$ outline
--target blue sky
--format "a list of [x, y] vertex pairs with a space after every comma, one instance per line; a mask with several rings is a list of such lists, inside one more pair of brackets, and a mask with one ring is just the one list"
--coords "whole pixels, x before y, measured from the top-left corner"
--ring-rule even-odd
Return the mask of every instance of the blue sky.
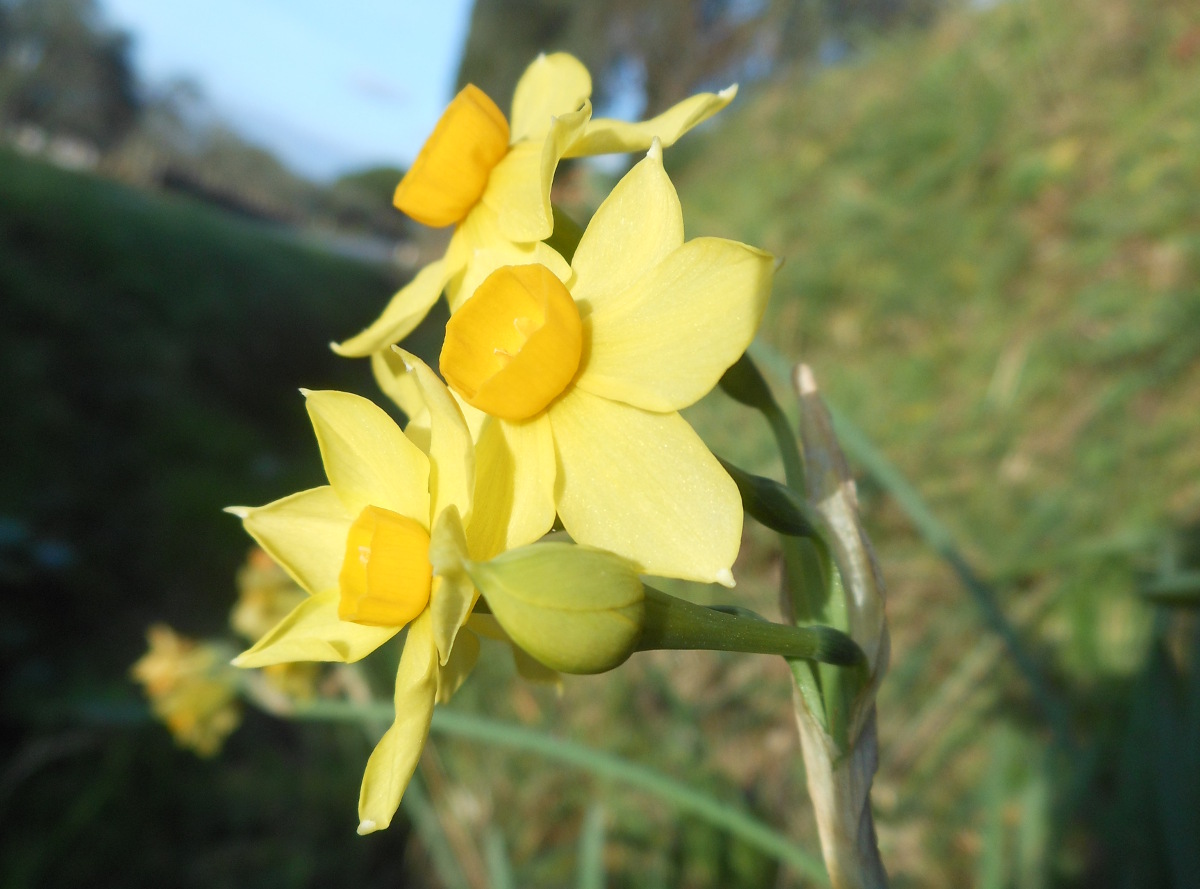
[[407, 164], [413, 159], [450, 97], [469, 20], [471, 0], [185, 0], [101, 0], [109, 22], [135, 34], [135, 62], [142, 77], [153, 83], [184, 75], [198, 82], [218, 113], [253, 140], [265, 144], [301, 173], [323, 178], [377, 163]]

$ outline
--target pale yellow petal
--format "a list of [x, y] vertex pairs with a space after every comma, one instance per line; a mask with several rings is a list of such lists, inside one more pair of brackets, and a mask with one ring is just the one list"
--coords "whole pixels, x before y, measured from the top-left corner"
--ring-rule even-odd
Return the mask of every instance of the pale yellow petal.
[[563, 154], [582, 131], [591, 113], [590, 103], [585, 103], [582, 109], [561, 115], [555, 119], [544, 138], [522, 141], [510, 148], [508, 154], [492, 171], [481, 201], [496, 213], [500, 230], [507, 239], [514, 242], [535, 242], [547, 238], [553, 232], [553, 220], [550, 201], [550, 190], [556, 168]]
[[432, 637], [430, 616], [426, 610], [410, 624], [397, 674], [394, 698], [396, 714], [394, 721], [370, 756], [364, 774], [359, 800], [360, 835], [389, 827], [414, 771], [428, 735], [437, 691], [437, 659]]
[[575, 388], [548, 411], [558, 457], [557, 505], [565, 529], [576, 541], [606, 549], [634, 561], [644, 573], [708, 582], [732, 583], [731, 567], [739, 549], [742, 524], [741, 500], [736, 486], [689, 425], [677, 413], [657, 414], [603, 399]]
[[[371, 367], [377, 383], [381, 389], [407, 416], [408, 422], [404, 429], [406, 436], [424, 452], [428, 454], [429, 417], [428, 410], [414, 377], [408, 373], [403, 358], [391, 348], [371, 354]], [[422, 434], [415, 434], [417, 429], [423, 430]]]
[[329, 485], [297, 493], [257, 508], [229, 510], [243, 518], [245, 530], [305, 589], [312, 594], [336, 588], [349, 529], [355, 517], [348, 512], [337, 495]]
[[704, 93], [689, 97], [652, 119], [635, 123], [597, 118], [590, 121], [581, 136], [570, 148], [565, 156], [569, 157], [642, 151], [647, 149], [655, 138], [659, 139], [664, 147], [668, 147], [689, 130], [711, 117], [727, 106], [737, 94], [735, 85], [716, 93]]
[[368, 400], [352, 394], [334, 391], [306, 392], [308, 411], [317, 436], [326, 473], [332, 486], [350, 513], [356, 517], [368, 504], [383, 507], [427, 525], [429, 518], [429, 459], [402, 432], [385, 412]]
[[[452, 395], [458, 404], [467, 423], [473, 441], [478, 442], [484, 425], [489, 419], [488, 415], [473, 406], [468, 404], [456, 393], [451, 390]], [[476, 476], [479, 472], [479, 465], [477, 456], [476, 461]]]
[[677, 194], [662, 165], [661, 154], [652, 153], [637, 164], [621, 179], [598, 209], [584, 233], [572, 261], [576, 279], [571, 290], [585, 318], [606, 300], [624, 291], [684, 243], [683, 217]]
[[339, 592], [335, 589], [308, 598], [253, 646], [234, 660], [236, 667], [255, 668], [281, 663], [304, 661], [354, 662], [368, 655], [398, 632], [399, 627], [375, 627], [339, 620], [337, 616]]
[[584, 101], [590, 98], [592, 87], [591, 77], [586, 68], [580, 61], [567, 53], [555, 53], [550, 55], [540, 55], [526, 70], [515, 87], [510, 124], [511, 140], [514, 144], [522, 140], [541, 138], [550, 130], [553, 118], [579, 109]]
[[471, 497], [474, 486], [474, 453], [470, 432], [458, 404], [445, 385], [419, 357], [397, 348], [396, 353], [401, 357], [420, 390], [420, 395], [428, 409], [430, 434], [428, 452], [430, 463], [429, 489], [431, 500], [430, 521], [449, 506], [454, 506], [464, 521], [471, 515]]
[[477, 599], [477, 593], [465, 569], [465, 561], [468, 557], [465, 535], [460, 515], [451, 507], [438, 515], [433, 527], [429, 547], [429, 557], [435, 576], [429, 607], [432, 618], [432, 632], [440, 663], [444, 665], [449, 661], [459, 631], [467, 620]]
[[687, 242], [622, 293], [597, 302], [585, 321], [585, 341], [590, 342], [589, 358], [576, 384], [588, 392], [658, 412], [676, 411], [704, 397], [746, 349], [757, 332], [769, 297], [774, 259], [770, 254], [736, 242], [717, 238], [701, 238]]
[[476, 447], [476, 485], [474, 493], [475, 508], [467, 530], [467, 540], [471, 558], [484, 561], [503, 551], [532, 542], [549, 531], [555, 516], [554, 492], [555, 478], [554, 446], [549, 422], [544, 414], [528, 421], [516, 423], [490, 418], [484, 421]]
[[394, 295], [379, 318], [360, 333], [341, 343], [332, 344], [334, 351], [346, 357], [364, 357], [400, 341], [415, 329], [428, 313], [453, 273], [442, 260], [437, 260], [424, 267], [413, 279]]
[[445, 704], [461, 686], [478, 660], [480, 645], [478, 638], [471, 632], [460, 633], [448, 661], [438, 669], [436, 703]]

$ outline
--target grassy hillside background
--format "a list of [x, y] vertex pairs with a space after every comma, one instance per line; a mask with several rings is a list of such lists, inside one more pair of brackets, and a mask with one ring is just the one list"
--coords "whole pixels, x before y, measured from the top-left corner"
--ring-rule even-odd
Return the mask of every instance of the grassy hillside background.
[[[1200, 693], [1195, 622], [1185, 611], [1151, 606], [1141, 593], [1159, 575], [1200, 565], [1200, 11], [1182, 0], [1054, 0], [953, 15], [931, 30], [875, 44], [850, 64], [747, 89], [715, 125], [668, 152], [691, 235], [720, 234], [763, 246], [783, 259], [763, 340], [779, 355], [812, 364], [833, 405], [914, 486], [986, 585], [973, 595], [917, 527], [889, 477], [860, 459], [860, 491], [890, 589], [893, 667], [880, 697], [881, 768], [875, 795], [882, 851], [897, 886], [1195, 886], [1200, 813]], [[164, 618], [191, 635], [220, 632], [246, 541], [220, 506], [268, 500], [320, 481], [320, 463], [296, 388], [334, 386], [375, 394], [364, 365], [331, 357], [325, 344], [371, 320], [396, 284], [386, 272], [301, 248], [282, 233], [0, 154], [0, 294], [3, 300], [3, 598], [4, 719], [18, 729], [0, 788], [4, 886], [79, 885], [111, 873], [128, 885], [266, 886], [426, 884], [434, 878], [401, 830], [360, 840], [350, 828], [365, 744], [353, 731], [251, 718], [218, 760], [202, 763], [172, 749], [162, 729], [144, 724], [124, 672], [142, 650], [144, 625]], [[639, 655], [610, 676], [568, 680], [562, 694], [520, 683], [493, 651], [453, 705], [563, 734], [641, 760], [745, 806], [815, 852], [783, 664], [686, 652]], [[753, 851], [649, 798], [516, 754], [443, 738], [430, 751], [424, 774], [439, 812], [469, 839], [501, 837], [522, 885], [569, 885], [588, 804], [604, 807], [610, 886], [796, 886], [803, 882]], [[717, 453], [772, 472], [766, 429], [716, 394], [689, 413]], [[769, 538], [750, 527], [738, 569], [738, 600], [772, 614], [778, 571]], [[996, 626], [1013, 631], [1029, 663], [1018, 669]]]

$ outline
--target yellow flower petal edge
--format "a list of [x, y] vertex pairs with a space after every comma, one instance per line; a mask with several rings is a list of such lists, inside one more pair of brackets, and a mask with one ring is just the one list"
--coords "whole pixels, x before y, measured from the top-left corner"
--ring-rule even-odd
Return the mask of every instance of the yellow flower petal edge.
[[688, 131], [707, 120], [729, 105], [737, 95], [737, 84], [717, 93], [705, 93], [689, 97], [657, 116], [647, 121], [635, 123], [599, 118], [591, 119], [583, 133], [569, 148], [564, 157], [574, 157], [603, 154], [645, 151], [656, 137], [664, 147], [669, 147]]
[[428, 415], [429, 433], [428, 453], [430, 458], [429, 492], [432, 499], [431, 514], [436, 516], [449, 507], [454, 507], [464, 521], [469, 519], [472, 509], [471, 497], [474, 486], [474, 459], [471, 435], [458, 404], [444, 384], [419, 357], [396, 347], [395, 352], [401, 359], [408, 375], [415, 381], [418, 395]]
[[589, 362], [576, 385], [589, 392], [653, 411], [670, 412], [689, 406], [712, 390], [726, 370], [745, 352], [760, 325], [770, 295], [774, 264], [772, 255], [740, 243], [716, 238], [697, 238], [679, 247], [631, 287], [616, 295], [596, 302], [586, 324], [591, 349]]
[[592, 88], [591, 77], [585, 66], [576, 58], [566, 53], [540, 54], [527, 68], [517, 83], [513, 97], [511, 126], [513, 143], [541, 138], [549, 131], [553, 118], [579, 109], [586, 100], [590, 99]]
[[329, 481], [349, 513], [356, 517], [367, 506], [374, 505], [429, 523], [429, 458], [409, 441], [386, 413], [367, 399], [348, 393], [334, 391], [304, 392], [308, 411], [312, 421]]
[[564, 526], [573, 539], [617, 553], [635, 562], [641, 571], [654, 575], [733, 585], [731, 567], [740, 547], [743, 514], [739, 490], [686, 421], [676, 413], [658, 414], [599, 398], [576, 388], [556, 404], [549, 416], [558, 457], [557, 507]]
[[[423, 451], [428, 454], [428, 428], [430, 423], [429, 412], [419, 385], [414, 376], [410, 373], [403, 357], [397, 347], [376, 352], [371, 355], [372, 372], [381, 390], [409, 419], [404, 429], [406, 436]], [[414, 423], [425, 430], [420, 440], [416, 439], [410, 431]]]
[[476, 486], [474, 496], [476, 506], [467, 534], [471, 558], [477, 560], [488, 559], [503, 551], [532, 542], [550, 531], [555, 517], [554, 487], [556, 470], [553, 439], [549, 422], [545, 415], [523, 423], [511, 423], [490, 418], [484, 421], [476, 445]]
[[339, 592], [335, 589], [311, 597], [299, 605], [282, 621], [249, 649], [233, 660], [235, 667], [258, 668], [274, 664], [307, 661], [353, 663], [368, 655], [397, 633], [401, 627], [382, 627], [366, 626], [338, 619]]
[[544, 137], [516, 144], [493, 170], [481, 202], [496, 213], [500, 230], [506, 238], [514, 242], [541, 241], [554, 231], [550, 195], [554, 174], [561, 159], [584, 130], [591, 113], [591, 104], [586, 102], [581, 109], [563, 113], [555, 117]]
[[452, 269], [444, 261], [439, 259], [423, 267], [412, 280], [393, 296], [379, 318], [358, 334], [340, 343], [330, 345], [335, 352], [345, 357], [364, 357], [386, 348], [408, 336], [426, 316], [451, 278], [459, 269]]
[[354, 517], [329, 485], [296, 493], [258, 508], [232, 507], [226, 510], [242, 519], [246, 532], [311, 595], [336, 588], [338, 567], [341, 556], [342, 541]]
[[439, 667], [437, 673], [437, 690], [435, 704], [446, 704], [462, 685], [478, 660], [480, 645], [478, 638], [470, 631], [458, 634], [453, 649], [447, 662]]
[[389, 826], [416, 766], [428, 734], [437, 692], [437, 653], [433, 640], [430, 614], [426, 610], [410, 625], [397, 673], [394, 697], [395, 720], [371, 754], [366, 767], [360, 792], [358, 834], [367, 834]]
[[573, 297], [586, 306], [588, 312], [594, 311], [606, 297], [619, 295], [644, 276], [684, 243], [684, 227], [682, 209], [675, 189], [663, 168], [661, 146], [655, 145], [647, 157], [638, 163], [619, 181], [594, 214], [581, 239], [571, 264], [575, 277], [571, 290]]
[[464, 529], [457, 511], [452, 506], [438, 516], [431, 539], [429, 556], [440, 581], [437, 594], [431, 602], [432, 632], [441, 666], [448, 663], [458, 633], [468, 618], [477, 599], [477, 593], [463, 567], [468, 553]]

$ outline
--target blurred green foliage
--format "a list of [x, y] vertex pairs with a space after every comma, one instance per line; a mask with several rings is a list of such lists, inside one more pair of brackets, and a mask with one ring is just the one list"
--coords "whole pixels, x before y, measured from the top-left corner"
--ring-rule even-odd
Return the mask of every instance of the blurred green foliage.
[[[259, 717], [240, 731], [218, 767], [173, 750], [160, 726], [125, 724], [136, 696], [126, 671], [144, 649], [146, 625], [164, 619], [190, 635], [221, 632], [233, 597], [233, 576], [250, 542], [222, 506], [259, 503], [323, 481], [299, 386], [371, 390], [366, 364], [335, 359], [325, 344], [371, 320], [397, 282], [393, 272], [301, 247], [286, 231], [238, 221], [188, 200], [159, 198], [0, 152], [0, 289], [4, 307], [0, 352], [3, 470], [0, 474], [0, 659], [3, 663], [4, 772], [0, 785], [0, 883], [6, 886], [87, 885], [294, 886], [394, 880], [400, 866], [404, 832], [365, 845], [352, 831], [357, 782], [369, 747], [359, 731], [303, 732]], [[327, 762], [319, 774], [307, 774], [303, 763]]]

